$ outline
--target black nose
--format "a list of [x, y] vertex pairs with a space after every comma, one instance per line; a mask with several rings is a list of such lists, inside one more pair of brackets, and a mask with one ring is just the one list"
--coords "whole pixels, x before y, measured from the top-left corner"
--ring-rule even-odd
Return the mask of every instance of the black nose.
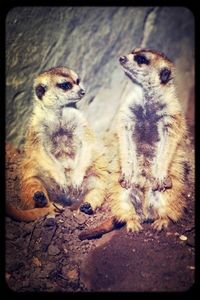
[[79, 94], [80, 98], [81, 97], [85, 95], [85, 90], [81, 89], [78, 94]]
[[121, 64], [125, 64], [128, 60], [126, 56], [120, 56], [119, 60]]

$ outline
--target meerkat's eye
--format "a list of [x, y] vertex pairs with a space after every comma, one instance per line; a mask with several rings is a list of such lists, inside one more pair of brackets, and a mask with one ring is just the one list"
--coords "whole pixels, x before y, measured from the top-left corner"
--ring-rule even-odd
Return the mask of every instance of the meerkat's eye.
[[76, 83], [78, 86], [80, 82], [80, 78], [79, 77], [76, 81]]
[[67, 90], [71, 89], [72, 88], [72, 84], [69, 82], [64, 82], [62, 83], [57, 83], [57, 87], [61, 88], [61, 89], [66, 91]]
[[144, 64], [148, 65], [150, 61], [143, 55], [135, 55], [134, 57], [134, 61], [136, 61], [139, 65]]
[[171, 72], [168, 68], [164, 68], [160, 71], [160, 75], [159, 73], [161, 83], [165, 84], [171, 79], [170, 75], [171, 77]]

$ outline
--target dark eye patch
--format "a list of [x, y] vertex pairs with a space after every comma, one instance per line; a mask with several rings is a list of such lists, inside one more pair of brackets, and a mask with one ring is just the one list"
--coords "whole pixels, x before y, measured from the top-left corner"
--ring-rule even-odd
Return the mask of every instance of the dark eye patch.
[[72, 84], [69, 82], [64, 82], [62, 83], [57, 83], [57, 87], [61, 88], [61, 89], [66, 91], [67, 90], [71, 89], [72, 88]]
[[171, 73], [171, 71], [167, 68], [163, 68], [160, 72], [160, 80], [162, 84], [166, 84], [171, 78], [170, 79]]
[[44, 85], [40, 84], [36, 86], [35, 91], [36, 94], [39, 99], [42, 100], [42, 98], [46, 91], [46, 87]]
[[135, 55], [134, 57], [134, 61], [136, 61], [139, 65], [144, 64], [148, 65], [150, 61], [143, 55]]
[[76, 81], [76, 83], [78, 86], [80, 82], [80, 78], [79, 77]]

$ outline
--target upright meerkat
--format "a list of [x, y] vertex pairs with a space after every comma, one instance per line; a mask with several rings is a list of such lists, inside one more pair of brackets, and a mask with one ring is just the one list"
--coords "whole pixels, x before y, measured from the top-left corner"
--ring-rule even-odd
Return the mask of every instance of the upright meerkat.
[[106, 173], [106, 166], [94, 134], [82, 113], [76, 107], [76, 103], [84, 96], [85, 92], [81, 85], [78, 75], [73, 71], [64, 67], [57, 67], [44, 72], [37, 77], [34, 82], [34, 104], [33, 111], [27, 131], [26, 138], [24, 156], [21, 165], [20, 173], [21, 177], [21, 192], [20, 196], [22, 203], [22, 210], [7, 204], [7, 214], [18, 220], [29, 221], [34, 220], [49, 213], [54, 212], [55, 208], [51, 202], [60, 198], [63, 201], [69, 201], [69, 197], [73, 196], [76, 197], [81, 194], [84, 202], [80, 209], [89, 214], [99, 206], [101, 205], [104, 199], [104, 193]]
[[172, 62], [163, 54], [155, 51], [144, 49], [135, 49], [129, 55], [119, 57], [119, 61], [126, 75], [131, 79], [135, 86], [135, 92], [132, 97], [126, 99], [122, 99], [122, 103], [116, 119], [115, 133], [112, 132], [107, 140], [108, 154], [110, 157], [110, 171], [112, 175], [110, 177], [110, 199], [112, 212], [118, 221], [126, 221], [127, 231], [138, 231], [142, 228], [141, 223], [146, 220], [150, 219], [154, 221], [152, 225], [154, 229], [159, 230], [168, 226], [170, 220], [177, 221], [181, 217], [185, 204], [183, 195], [184, 189], [184, 172], [186, 156], [184, 143], [186, 132], [186, 123], [176, 94], [174, 82], [174, 68]]

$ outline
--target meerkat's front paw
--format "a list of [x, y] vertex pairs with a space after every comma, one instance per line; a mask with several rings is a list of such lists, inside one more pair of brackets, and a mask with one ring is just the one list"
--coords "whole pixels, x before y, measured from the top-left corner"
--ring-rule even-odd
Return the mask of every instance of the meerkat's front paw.
[[82, 191], [82, 185], [84, 176], [83, 176], [80, 174], [73, 173], [75, 174], [72, 177], [72, 182], [71, 180], [72, 185], [73, 193], [74, 196], [78, 196]]
[[89, 215], [93, 214], [93, 210], [90, 204], [91, 203], [86, 202], [84, 204], [83, 202], [80, 206], [80, 211], [86, 213], [84, 214], [89, 214]]
[[133, 219], [135, 220], [131, 220], [127, 221], [126, 225], [127, 231], [128, 232], [138, 232], [142, 230], [142, 227], [140, 223], [137, 219]]
[[163, 192], [167, 189], [173, 188], [172, 187], [172, 181], [170, 177], [168, 176], [165, 177], [161, 179], [160, 178], [156, 178], [153, 180], [152, 189], [154, 191], [159, 190], [157, 191]]
[[81, 174], [81, 173], [77, 171], [78, 172], [74, 172], [71, 179], [72, 185], [73, 187], [78, 189], [82, 185], [84, 177], [84, 174]]
[[161, 231], [163, 229], [167, 228], [169, 223], [169, 220], [166, 218], [160, 218], [156, 220], [155, 220], [151, 225], [154, 230]]
[[130, 175], [126, 175], [123, 173], [122, 173], [119, 178], [119, 180], [118, 180], [120, 184], [123, 188], [128, 189], [131, 187], [131, 177]]

